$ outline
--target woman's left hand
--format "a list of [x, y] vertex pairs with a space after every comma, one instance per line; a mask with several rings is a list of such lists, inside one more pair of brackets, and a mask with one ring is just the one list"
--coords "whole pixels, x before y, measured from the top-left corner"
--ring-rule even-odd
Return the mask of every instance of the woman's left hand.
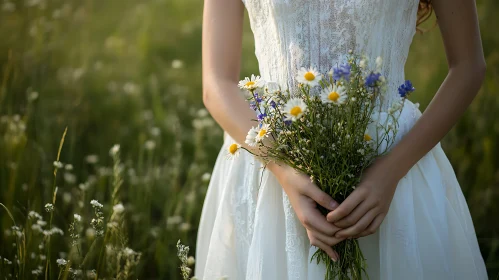
[[389, 159], [381, 157], [376, 160], [363, 174], [360, 183], [350, 195], [341, 203], [339, 207], [327, 214], [327, 220], [342, 229], [335, 234], [335, 238], [356, 238], [366, 236], [375, 233], [379, 227], [387, 213], [398, 183], [399, 179], [389, 165]]

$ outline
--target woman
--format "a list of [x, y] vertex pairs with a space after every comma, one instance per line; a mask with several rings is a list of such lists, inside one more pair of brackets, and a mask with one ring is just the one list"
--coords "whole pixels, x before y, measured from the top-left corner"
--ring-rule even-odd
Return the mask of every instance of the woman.
[[[358, 238], [368, 265], [367, 272], [371, 279], [487, 279], [486, 272], [467, 205], [450, 163], [438, 143], [458, 120], [477, 93], [484, 77], [485, 66], [474, 0], [395, 0], [242, 0], [205, 0], [203, 28], [203, 74], [204, 102], [210, 113], [226, 132], [225, 143], [215, 166], [205, 202], [198, 235], [196, 277], [203, 279], [324, 279], [325, 267], [309, 260], [317, 248], [324, 249], [334, 261], [342, 258], [330, 247], [347, 238]], [[405, 102], [398, 133], [403, 135], [387, 155], [376, 160], [364, 174], [354, 192], [340, 205], [310, 182], [307, 176], [279, 163], [270, 163], [262, 173], [262, 164], [246, 151], [232, 161], [225, 159], [227, 146], [235, 142], [243, 144], [248, 131], [254, 124], [255, 113], [248, 106], [237, 86], [239, 76], [243, 14], [244, 8], [248, 10], [262, 79], [275, 81], [285, 88], [295, 86], [294, 78], [301, 67], [315, 66], [324, 74], [335, 62], [341, 62], [349, 48], [364, 53], [370, 58], [381, 56], [384, 60], [382, 73], [388, 80], [388, 100], [395, 100], [397, 86], [404, 81], [404, 66], [418, 20], [432, 9], [436, 13], [446, 52], [449, 68], [448, 75], [423, 115], [412, 102]], [[317, 209], [317, 203], [332, 211], [325, 218]]]

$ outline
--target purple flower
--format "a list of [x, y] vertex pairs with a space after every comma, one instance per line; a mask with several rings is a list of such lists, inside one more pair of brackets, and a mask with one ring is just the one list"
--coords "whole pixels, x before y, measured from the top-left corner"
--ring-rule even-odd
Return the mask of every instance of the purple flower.
[[375, 87], [377, 82], [379, 79], [381, 75], [380, 73], [375, 73], [371, 72], [365, 79], [365, 86], [370, 87]]
[[271, 107], [275, 109], [277, 105], [275, 101], [271, 100], [270, 103]]
[[259, 121], [263, 121], [263, 119], [268, 115], [265, 113], [260, 113], [262, 114], [258, 114], [258, 116], [257, 116]]
[[413, 92], [415, 89], [412, 84], [410, 80], [406, 80], [403, 84], [399, 86], [398, 90], [399, 94], [402, 98], [406, 97], [409, 93]]
[[256, 102], [258, 103], [262, 102], [262, 100], [259, 96], [258, 93], [255, 93], [254, 96]]
[[350, 65], [345, 63], [339, 66], [333, 68], [333, 79], [336, 80], [336, 81], [341, 79], [342, 77], [346, 79], [344, 80], [349, 80], [351, 67], [350, 66]]
[[256, 111], [257, 110], [257, 106], [255, 102], [251, 101], [253, 102], [250, 102], [250, 107], [251, 109]]
[[284, 124], [287, 126], [291, 125], [292, 123], [292, 121], [290, 120], [284, 120]]

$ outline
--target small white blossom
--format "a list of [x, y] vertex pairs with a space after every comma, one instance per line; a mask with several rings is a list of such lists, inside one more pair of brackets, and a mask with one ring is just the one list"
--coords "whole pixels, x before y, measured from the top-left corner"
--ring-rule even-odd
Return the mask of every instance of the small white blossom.
[[38, 213], [35, 211], [30, 211], [28, 215], [28, 216], [30, 219], [34, 219], [38, 220], [42, 219], [42, 216]]
[[180, 231], [185, 232], [190, 230], [191, 228], [191, 224], [190, 224], [186, 222], [185, 222], [181, 224], [180, 223], [179, 229]]
[[48, 212], [52, 212], [54, 210], [54, 206], [50, 203], [47, 203], [45, 206], [45, 210]]
[[91, 200], [90, 204], [95, 207], [100, 208], [101, 208], [104, 206], [96, 200]]
[[133, 249], [126, 247], [123, 251], [126, 257], [127, 256], [131, 256], [135, 254], [135, 251]]
[[204, 182], [208, 182], [210, 180], [211, 176], [211, 174], [207, 172], [205, 173], [201, 176], [201, 180]]
[[120, 146], [119, 144], [115, 144], [110, 150], [110, 155], [113, 156], [117, 155], [120, 150]]
[[174, 61], [173, 59], [171, 66], [173, 67], [171, 68], [178, 69], [182, 68], [184, 64], [182, 60], [175, 59]]
[[97, 155], [93, 155], [94, 154], [90, 155], [87, 155], [85, 158], [86, 162], [90, 164], [94, 164], [98, 162], [99, 159]]
[[365, 59], [362, 59], [361, 61], [360, 59], [359, 66], [361, 69], [365, 69], [367, 65], [367, 63]]
[[191, 266], [194, 265], [195, 261], [195, 258], [193, 256], [189, 256], [187, 260], [187, 265]]
[[81, 222], [82, 218], [79, 214], [74, 214], [74, 220], [78, 222]]
[[119, 214], [123, 213], [125, 209], [122, 203], [119, 203], [113, 206], [113, 212]]
[[60, 169], [64, 167], [63, 163], [62, 163], [59, 161], [54, 161], [53, 164], [53, 166], [57, 168], [58, 169]]
[[68, 262], [64, 259], [60, 258], [61, 259], [57, 259], [57, 262], [56, 260], [58, 266], [63, 266], [67, 265]]
[[147, 150], [151, 151], [155, 149], [156, 145], [156, 143], [152, 140], [147, 140], [144, 145], [146, 149]]

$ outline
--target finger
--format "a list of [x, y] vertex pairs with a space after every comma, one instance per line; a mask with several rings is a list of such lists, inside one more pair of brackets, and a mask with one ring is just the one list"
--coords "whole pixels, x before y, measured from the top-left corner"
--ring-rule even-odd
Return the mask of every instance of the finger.
[[332, 224], [326, 221], [326, 217], [321, 214], [319, 210], [314, 207], [310, 207], [303, 210], [303, 216], [301, 220], [304, 226], [308, 229], [315, 231], [320, 232], [325, 235], [332, 236], [341, 229]]
[[308, 196], [321, 206], [331, 211], [337, 208], [339, 205], [331, 196], [324, 192], [317, 186], [315, 184], [307, 188], [307, 192], [306, 195]]
[[310, 244], [314, 246], [321, 249], [335, 262], [339, 259], [339, 254], [332, 249], [332, 247], [324, 243], [318, 239], [313, 236], [310, 238]]
[[354, 225], [364, 216], [372, 209], [375, 207], [374, 203], [369, 203], [368, 200], [365, 200], [357, 206], [350, 214], [334, 223], [337, 227], [344, 229], [345, 229]]
[[368, 227], [362, 232], [355, 237], [356, 238], [364, 237], [370, 235], [374, 234], [377, 230], [381, 224], [384, 218], [384, 216], [380, 214], [381, 215], [378, 215]]
[[344, 240], [346, 239], [344, 238], [338, 238], [333, 235], [326, 235], [320, 232], [314, 231], [310, 231], [315, 237], [324, 243], [332, 247], [333, 246], [339, 243]]
[[358, 191], [357, 190], [359, 189], [357, 189], [349, 195], [338, 207], [327, 215], [327, 221], [331, 222], [335, 222], [338, 221], [351, 213], [365, 198], [364, 192]]
[[368, 228], [378, 214], [374, 209], [372, 209], [366, 214], [354, 225], [346, 229], [340, 231], [335, 234], [335, 237], [340, 238], [344, 238], [353, 237], [359, 234]]

